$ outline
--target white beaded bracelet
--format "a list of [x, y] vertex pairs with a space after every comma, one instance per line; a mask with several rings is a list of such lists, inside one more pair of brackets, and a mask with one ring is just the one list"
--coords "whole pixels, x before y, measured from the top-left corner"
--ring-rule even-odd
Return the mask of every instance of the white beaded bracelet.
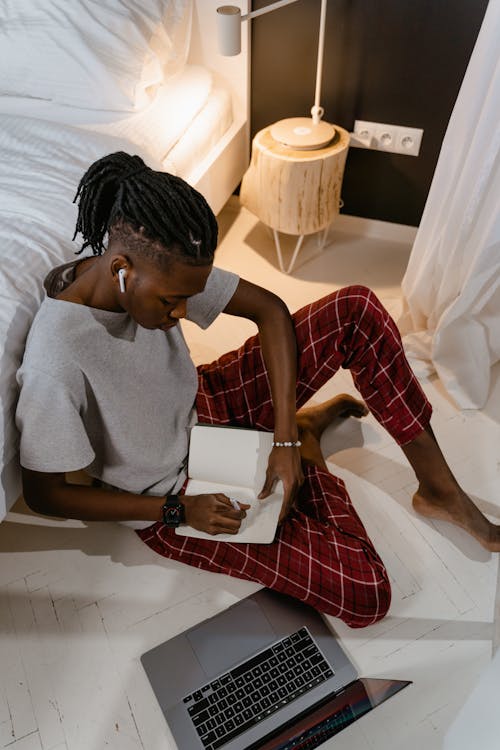
[[273, 441], [272, 446], [275, 447], [300, 447], [302, 444], [300, 440], [296, 440], [298, 441]]

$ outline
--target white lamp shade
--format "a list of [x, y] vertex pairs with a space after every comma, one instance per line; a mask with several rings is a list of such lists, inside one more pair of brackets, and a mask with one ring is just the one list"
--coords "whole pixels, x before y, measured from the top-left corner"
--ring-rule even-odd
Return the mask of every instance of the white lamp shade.
[[218, 43], [220, 54], [226, 56], [232, 56], [240, 54], [241, 50], [241, 10], [237, 6], [225, 5], [217, 8], [217, 25]]

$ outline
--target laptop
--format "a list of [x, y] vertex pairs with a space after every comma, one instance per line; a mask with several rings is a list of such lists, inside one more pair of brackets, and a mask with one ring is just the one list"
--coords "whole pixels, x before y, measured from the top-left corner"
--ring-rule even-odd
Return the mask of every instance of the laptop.
[[376, 680], [359, 680], [357, 671], [320, 613], [295, 599], [263, 588], [213, 617], [189, 629], [143, 654], [141, 661], [179, 750], [247, 750], [259, 748], [314, 748], [410, 682], [404, 681]]

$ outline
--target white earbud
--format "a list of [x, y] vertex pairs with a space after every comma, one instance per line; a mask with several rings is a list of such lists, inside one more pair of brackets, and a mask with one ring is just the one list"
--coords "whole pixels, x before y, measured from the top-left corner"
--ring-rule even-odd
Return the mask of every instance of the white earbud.
[[123, 267], [118, 270], [118, 275], [120, 291], [123, 293], [126, 291], [125, 283], [126, 271]]

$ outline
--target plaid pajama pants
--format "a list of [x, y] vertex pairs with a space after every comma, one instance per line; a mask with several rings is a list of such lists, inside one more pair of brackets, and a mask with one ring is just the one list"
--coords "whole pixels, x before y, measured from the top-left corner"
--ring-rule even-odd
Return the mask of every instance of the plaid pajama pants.
[[[304, 469], [305, 478], [296, 506], [278, 529], [274, 542], [270, 544], [237, 544], [180, 537], [160, 522], [138, 533], [145, 543], [160, 554], [199, 568], [258, 582], [267, 587], [300, 599], [322, 612], [339, 617], [352, 627], [362, 627], [378, 621], [387, 613], [391, 596], [387, 572], [350, 500], [343, 481], [318, 467], [307, 465]], [[297, 409], [341, 368], [350, 368], [356, 386], [373, 414], [400, 445], [411, 442], [430, 421], [431, 407], [406, 360], [397, 327], [375, 295], [366, 287], [350, 286], [335, 292], [301, 309], [293, 315], [298, 350]], [[199, 422], [251, 427], [273, 431], [273, 410], [268, 379], [257, 335], [246, 341], [239, 349], [224, 355], [213, 363], [198, 367], [199, 387], [196, 403]]]

